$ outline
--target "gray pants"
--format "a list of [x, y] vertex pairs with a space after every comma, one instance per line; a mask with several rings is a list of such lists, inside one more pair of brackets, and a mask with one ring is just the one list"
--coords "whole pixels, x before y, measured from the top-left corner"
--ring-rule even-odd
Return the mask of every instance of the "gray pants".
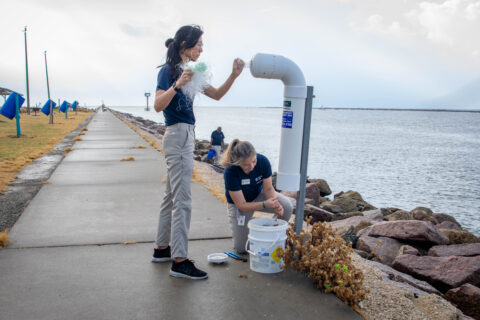
[[164, 246], [171, 245], [171, 250], [172, 258], [176, 258], [187, 257], [188, 249], [188, 235], [191, 217], [191, 181], [193, 170], [194, 132], [194, 126], [184, 123], [178, 123], [167, 127], [163, 140], [163, 149], [167, 166], [167, 175], [165, 192], [160, 211], [156, 244], [158, 246]]
[[219, 164], [219, 163], [221, 156], [221, 145], [212, 145], [212, 147], [216, 152], [216, 156], [214, 162], [215, 164]]
[[[254, 213], [255, 212], [243, 212], [239, 211], [237, 207], [233, 204], [228, 203], [227, 207], [227, 211], [229, 216], [233, 237], [234, 250], [238, 253], [246, 253], [245, 248], [248, 237], [249, 230], [248, 227], [248, 223], [251, 219]], [[276, 193], [279, 202], [282, 206], [284, 210], [283, 216], [278, 218], [288, 221], [292, 214], [293, 210], [293, 206], [290, 200], [285, 196], [279, 193]], [[266, 200], [265, 194], [262, 191], [253, 202], [260, 202]], [[245, 216], [245, 221], [243, 226], [240, 226], [238, 222], [238, 216]], [[261, 211], [263, 212], [274, 213], [273, 209], [268, 208]]]

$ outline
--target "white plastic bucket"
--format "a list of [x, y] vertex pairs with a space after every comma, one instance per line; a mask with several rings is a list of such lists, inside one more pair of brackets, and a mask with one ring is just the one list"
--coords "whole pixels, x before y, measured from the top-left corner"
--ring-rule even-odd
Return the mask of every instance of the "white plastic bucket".
[[250, 255], [250, 270], [261, 273], [277, 273], [282, 271], [281, 267], [283, 263], [283, 253], [285, 249], [286, 237], [286, 231], [288, 227], [288, 223], [283, 220], [277, 220], [270, 218], [251, 219], [248, 224], [249, 232], [248, 239], [246, 243], [246, 250]]

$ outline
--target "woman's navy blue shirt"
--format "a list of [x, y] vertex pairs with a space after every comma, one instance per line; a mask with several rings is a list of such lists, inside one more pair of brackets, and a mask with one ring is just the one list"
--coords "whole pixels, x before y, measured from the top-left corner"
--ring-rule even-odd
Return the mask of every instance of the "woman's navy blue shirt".
[[[195, 117], [193, 111], [193, 100], [188, 97], [181, 90], [177, 92], [168, 105], [163, 111], [165, 119], [165, 125], [168, 126], [179, 123], [195, 124]], [[160, 89], [165, 91], [168, 90], [177, 79], [173, 79], [171, 73], [172, 66], [167, 64], [161, 68], [158, 74], [156, 91]], [[180, 73], [182, 72], [180, 69]]]
[[230, 191], [242, 191], [244, 197], [247, 202], [251, 202], [259, 195], [262, 190], [262, 186], [263, 180], [272, 176], [271, 166], [269, 160], [261, 154], [257, 154], [257, 163], [253, 170], [248, 174], [244, 173], [240, 166], [229, 166], [224, 171], [225, 186], [227, 202], [232, 204], [234, 203], [228, 192]]

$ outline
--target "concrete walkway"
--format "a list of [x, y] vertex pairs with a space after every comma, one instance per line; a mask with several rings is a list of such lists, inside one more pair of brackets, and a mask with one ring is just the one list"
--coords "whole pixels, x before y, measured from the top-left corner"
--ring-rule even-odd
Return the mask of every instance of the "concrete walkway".
[[[192, 183], [193, 210], [189, 246], [189, 257], [195, 260], [197, 265], [209, 273], [208, 280], [194, 281], [169, 277], [170, 263], [155, 264], [150, 262], [157, 225], [159, 207], [165, 185], [162, 181], [166, 174], [166, 167], [162, 155], [151, 147], [139, 150], [134, 147], [148, 144], [110, 112], [99, 112], [94, 117], [81, 141], [75, 143], [73, 149], [60, 164], [49, 179], [50, 183], [42, 187], [10, 232], [11, 242], [8, 248], [0, 251], [0, 316], [1, 320], [14, 319], [82, 319], [295, 319], [362, 319], [332, 294], [324, 294], [315, 288], [313, 281], [293, 271], [272, 275], [265, 275], [250, 271], [248, 263], [231, 260], [221, 266], [208, 264], [206, 257], [209, 253], [231, 250], [231, 234], [224, 206], [199, 183]], [[127, 156], [134, 156], [136, 161], [119, 161]], [[124, 245], [124, 241], [132, 241], [136, 244]], [[239, 278], [238, 274], [246, 274], [248, 278]]]

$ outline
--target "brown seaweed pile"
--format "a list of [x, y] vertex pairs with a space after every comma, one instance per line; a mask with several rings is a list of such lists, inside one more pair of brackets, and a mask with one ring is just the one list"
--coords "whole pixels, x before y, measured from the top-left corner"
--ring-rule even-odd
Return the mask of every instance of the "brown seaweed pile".
[[287, 231], [287, 239], [284, 257], [285, 264], [283, 268], [289, 267], [304, 273], [310, 278], [315, 279], [317, 287], [327, 292], [332, 292], [339, 298], [350, 306], [356, 306], [360, 301], [364, 299], [367, 292], [363, 288], [364, 274], [354, 266], [350, 256], [353, 252], [350, 242], [347, 246], [344, 240], [332, 231], [332, 227], [327, 225], [326, 222], [318, 222], [309, 227], [310, 221], [307, 221], [308, 229], [303, 229], [298, 236], [295, 231], [292, 223]]

